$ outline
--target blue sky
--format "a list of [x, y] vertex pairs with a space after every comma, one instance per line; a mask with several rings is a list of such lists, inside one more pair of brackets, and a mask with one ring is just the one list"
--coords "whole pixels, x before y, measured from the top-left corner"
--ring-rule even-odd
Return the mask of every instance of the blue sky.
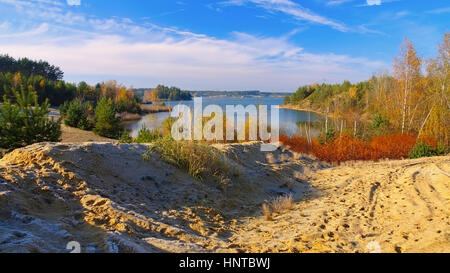
[[104, 0], [0, 0], [0, 54], [46, 60], [61, 67], [65, 73], [65, 80], [73, 82], [84, 80], [91, 83], [113, 79], [129, 86], [140, 87], [150, 87], [160, 84], [172, 85], [191, 90], [237, 90], [294, 91], [300, 85], [321, 82], [361, 81], [380, 71], [389, 71], [404, 37], [413, 41], [421, 57], [428, 58], [435, 56], [437, 44], [450, 29], [450, 0], [217, 0], [171, 0], [130, 1]]

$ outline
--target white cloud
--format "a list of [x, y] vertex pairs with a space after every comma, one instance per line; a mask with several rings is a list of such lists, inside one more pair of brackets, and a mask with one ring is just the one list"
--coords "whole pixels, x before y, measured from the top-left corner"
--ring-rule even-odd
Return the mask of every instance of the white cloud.
[[4, 30], [9, 28], [11, 26], [9, 22], [4, 22], [0, 24], [0, 30]]
[[[265, 91], [294, 91], [298, 85], [322, 81], [337, 82], [346, 79], [354, 81], [366, 79], [374, 72], [387, 67], [384, 63], [350, 56], [331, 53], [313, 54], [289, 41], [289, 34], [281, 37], [271, 37], [257, 36], [240, 32], [234, 32], [229, 39], [221, 39], [174, 28], [163, 27], [152, 24], [139, 25], [126, 18], [99, 19], [55, 9], [46, 13], [46, 23], [41, 23], [30, 30], [19, 32], [0, 40], [1, 53], [7, 53], [15, 57], [27, 57], [46, 60], [59, 66], [65, 71], [66, 80], [73, 81], [87, 80], [93, 84], [99, 81], [113, 79], [138, 87], [149, 87], [160, 83], [179, 86], [188, 89], [259, 89]], [[41, 19], [42, 10], [35, 7], [33, 14], [25, 10], [21, 11]]]
[[382, 1], [380, 0], [367, 0], [367, 5], [370, 6], [377, 5], [381, 5], [382, 3]]
[[[7, 38], [12, 39], [10, 38], [24, 37], [37, 36], [45, 33], [48, 31], [48, 27], [49, 27], [47, 23], [42, 23], [41, 25], [37, 27], [37, 28], [22, 32], [16, 32], [12, 33], [0, 34], [0, 38], [6, 39]], [[1, 30], [1, 26], [0, 28]]]
[[317, 24], [326, 25], [338, 30], [344, 32], [348, 31], [348, 28], [343, 24], [314, 13], [298, 4], [290, 0], [230, 0], [222, 2], [221, 1], [221, 5], [233, 5], [240, 6], [244, 5], [248, 2], [255, 4], [269, 11], [275, 11], [284, 13], [294, 17], [298, 20], [301, 20]]
[[355, 0], [330, 0], [332, 1], [328, 1], [326, 4], [330, 6], [339, 5], [350, 2], [352, 2]]
[[67, 0], [67, 4], [71, 6], [80, 6], [81, 4], [81, 0]]
[[128, 38], [118, 35], [71, 34], [65, 37], [46, 37], [35, 41], [29, 37], [21, 40], [18, 35], [15, 42], [0, 45], [3, 50], [13, 56], [20, 57], [26, 56], [37, 59], [45, 59], [61, 66], [66, 73], [66, 77], [73, 75], [96, 75], [96, 82], [109, 77], [131, 84], [127, 79], [131, 77], [135, 79], [134, 86], [150, 86], [162, 83], [177, 85], [189, 89], [259, 89], [268, 91], [279, 90], [294, 90], [298, 85], [326, 80], [334, 82], [346, 79], [355, 81], [367, 78], [373, 72], [385, 67], [383, 63], [370, 61], [366, 59], [328, 53], [322, 55], [309, 53], [303, 49], [290, 43], [284, 38], [272, 38], [258, 37], [243, 33], [234, 33], [233, 40], [221, 40], [208, 37], [197, 37], [189, 35], [175, 35], [171, 32], [159, 33], [152, 33], [148, 35], [155, 38], [142, 41], [132, 41]]

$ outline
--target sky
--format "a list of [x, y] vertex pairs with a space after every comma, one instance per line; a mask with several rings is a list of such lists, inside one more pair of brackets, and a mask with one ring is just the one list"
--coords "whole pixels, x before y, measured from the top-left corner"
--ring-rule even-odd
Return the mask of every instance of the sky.
[[318, 82], [335, 83], [347, 80], [354, 82], [365, 80], [378, 73], [392, 70], [392, 58], [396, 56], [405, 37], [413, 41], [420, 56], [426, 59], [436, 55], [437, 45], [450, 30], [450, 1], [446, 0], [199, 0], [157, 0], [135, 1], [101, 0], [0, 0], [0, 54], [7, 54], [16, 58], [23, 57], [45, 60], [60, 67], [65, 73], [65, 80], [71, 82], [85, 81], [91, 84], [112, 79], [131, 87], [153, 87], [159, 84], [179, 87], [186, 90], [254, 90], [284, 92], [294, 92], [299, 86]]

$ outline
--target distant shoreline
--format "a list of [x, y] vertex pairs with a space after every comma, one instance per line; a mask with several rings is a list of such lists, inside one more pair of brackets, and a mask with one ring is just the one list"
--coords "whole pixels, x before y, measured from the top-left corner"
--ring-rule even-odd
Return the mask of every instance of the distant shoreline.
[[[287, 105], [280, 105], [279, 108], [282, 109], [292, 110], [306, 112], [311, 112], [322, 116], [326, 116], [326, 113], [316, 110], [304, 108], [302, 107], [289, 104]], [[334, 116], [329, 113], [328, 116], [330, 117]]]

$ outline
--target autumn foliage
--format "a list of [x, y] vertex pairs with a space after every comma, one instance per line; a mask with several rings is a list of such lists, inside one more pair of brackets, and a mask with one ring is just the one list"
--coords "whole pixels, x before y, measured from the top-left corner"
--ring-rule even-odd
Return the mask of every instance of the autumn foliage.
[[[294, 151], [300, 153], [311, 154], [324, 161], [337, 163], [354, 160], [369, 160], [392, 159], [397, 159], [408, 158], [410, 152], [417, 142], [417, 137], [409, 134], [397, 134], [393, 135], [388, 135], [374, 138], [369, 142], [349, 136], [345, 136], [339, 137], [327, 144], [320, 144], [315, 138], [310, 145], [305, 138], [281, 136], [280, 141]], [[436, 142], [430, 139], [420, 139], [425, 143], [436, 148]]]
[[333, 162], [339, 162], [353, 160], [367, 160], [371, 159], [372, 154], [372, 150], [370, 146], [365, 142], [361, 140], [348, 136], [344, 136], [337, 138], [332, 142], [327, 144], [321, 145], [313, 140], [313, 152], [315, 156], [324, 161]]
[[391, 135], [376, 137], [371, 140], [370, 146], [372, 150], [372, 159], [376, 160], [384, 158], [394, 159], [407, 158], [411, 150], [417, 142], [417, 138], [415, 136], [407, 134], [394, 134], [396, 135]]

